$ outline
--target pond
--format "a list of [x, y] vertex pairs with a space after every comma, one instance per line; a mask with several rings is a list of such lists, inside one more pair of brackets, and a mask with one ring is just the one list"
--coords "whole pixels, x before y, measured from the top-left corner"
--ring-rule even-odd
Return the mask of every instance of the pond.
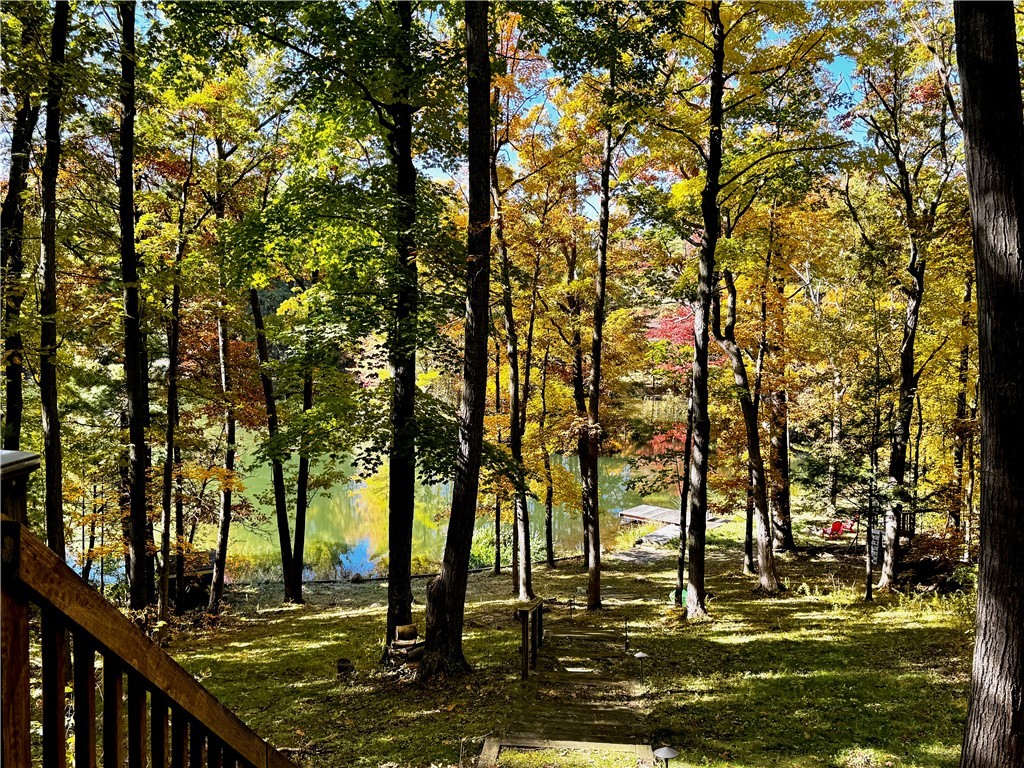
[[[306, 579], [341, 579], [357, 574], [366, 577], [382, 575], [386, 570], [388, 546], [388, 482], [386, 468], [370, 479], [342, 482], [317, 494], [308, 510], [305, 547]], [[280, 568], [280, 554], [272, 506], [258, 505], [263, 523], [232, 526], [229, 551], [230, 573], [234, 578], [276, 578]], [[452, 484], [428, 485], [417, 483], [413, 543], [414, 572], [427, 573], [436, 571], [444, 549]], [[599, 463], [600, 509], [603, 541], [609, 542], [619, 528], [617, 517], [620, 511], [644, 502], [642, 497], [626, 488], [630, 468], [626, 458], [602, 457]], [[579, 510], [556, 505], [553, 511], [553, 537], [557, 556], [579, 554], [582, 534]], [[472, 566], [481, 567], [493, 563], [494, 497], [482, 496], [474, 540]], [[544, 503], [529, 499], [532, 548], [535, 560], [544, 556]], [[245, 480], [246, 494], [251, 500], [271, 489], [269, 467]], [[503, 560], [506, 565], [511, 552], [511, 507], [506, 501], [503, 511], [502, 540]], [[578, 477], [577, 458], [554, 455], [551, 459]], [[679, 501], [666, 493], [647, 500], [674, 509]]]

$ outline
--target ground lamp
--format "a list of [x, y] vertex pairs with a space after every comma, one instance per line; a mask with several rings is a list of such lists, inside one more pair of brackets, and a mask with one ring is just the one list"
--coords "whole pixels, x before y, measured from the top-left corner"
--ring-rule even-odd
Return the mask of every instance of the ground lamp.
[[667, 768], [669, 760], [678, 756], [678, 751], [668, 746], [664, 746], [654, 751], [654, 756], [663, 760], [666, 768]]
[[647, 654], [641, 651], [639, 651], [633, 655], [639, 661], [640, 667], [640, 683], [644, 685], [644, 680], [643, 667], [644, 659], [648, 658]]

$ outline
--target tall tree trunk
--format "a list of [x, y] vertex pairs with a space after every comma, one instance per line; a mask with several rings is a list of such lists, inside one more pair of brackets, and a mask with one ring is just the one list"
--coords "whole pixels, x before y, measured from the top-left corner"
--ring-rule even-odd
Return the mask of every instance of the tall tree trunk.
[[708, 411], [708, 353], [709, 331], [708, 324], [714, 287], [715, 253], [721, 230], [718, 196], [722, 163], [722, 147], [725, 29], [721, 19], [721, 0], [712, 0], [704, 11], [712, 36], [712, 66], [710, 74], [709, 127], [705, 184], [701, 197], [701, 210], [704, 227], [702, 232], [699, 253], [698, 297], [694, 309], [694, 336], [693, 389], [692, 398], [694, 413], [693, 448], [689, 510], [689, 560], [687, 602], [688, 617], [706, 616], [705, 557], [708, 455], [710, 445], [710, 421]]
[[895, 499], [886, 506], [884, 540], [884, 557], [877, 586], [881, 589], [891, 587], [894, 582], [896, 565], [899, 557], [898, 526], [899, 517], [909, 503], [909, 494], [906, 485], [907, 458], [910, 441], [910, 431], [918, 380], [918, 373], [915, 368], [915, 342], [921, 303], [923, 295], [925, 262], [916, 237], [911, 237], [911, 256], [907, 270], [913, 280], [907, 293], [907, 301], [900, 352], [899, 383], [899, 396], [893, 428], [888, 474], [894, 488]]
[[45, 515], [48, 546], [64, 558], [66, 553], [63, 513], [62, 482], [62, 449], [57, 384], [57, 285], [56, 208], [57, 182], [61, 151], [61, 131], [64, 82], [64, 63], [69, 27], [70, 7], [68, 2], [58, 2], [55, 7], [52, 32], [46, 110], [46, 152], [42, 169], [42, 235], [40, 306], [40, 360], [39, 371], [45, 467]]
[[[21, 309], [26, 293], [26, 287], [23, 281], [24, 263], [24, 232], [25, 218], [23, 197], [26, 192], [32, 142], [40, 108], [28, 83], [24, 83], [24, 90], [14, 93], [16, 108], [10, 139], [10, 170], [7, 189], [0, 212], [0, 259], [2, 263], [4, 348], [5, 394], [2, 449], [19, 451], [23, 414], [24, 343], [20, 328]], [[42, 39], [43, 11], [37, 4], [26, 4], [19, 49], [23, 52], [34, 50]]]
[[415, 235], [416, 213], [416, 170], [413, 162], [412, 131], [413, 108], [411, 102], [410, 82], [412, 78], [412, 6], [410, 2], [395, 2], [402, 35], [395, 62], [400, 84], [395, 102], [387, 107], [392, 123], [388, 136], [389, 150], [395, 175], [393, 191], [396, 201], [397, 248], [395, 314], [389, 345], [389, 361], [393, 375], [392, 414], [392, 441], [389, 457], [389, 547], [387, 643], [393, 642], [396, 626], [411, 623], [411, 577], [412, 533], [415, 503], [416, 453], [417, 428], [415, 415], [418, 282]]
[[769, 420], [770, 462], [774, 479], [770, 502], [772, 513], [773, 544], [776, 550], [790, 551], [796, 548], [793, 536], [791, 513], [788, 399], [787, 389], [779, 388], [771, 393], [769, 400]]
[[[584, 525], [587, 531], [588, 563], [587, 610], [601, 609], [601, 575], [600, 508], [598, 463], [602, 436], [599, 408], [600, 404], [601, 376], [605, 314], [611, 190], [610, 184], [615, 146], [612, 125], [604, 125], [604, 142], [600, 175], [599, 214], [599, 227], [591, 357], [591, 374], [589, 388], [586, 451], [580, 451], [581, 472], [584, 492]], [[609, 70], [609, 90], [613, 93], [616, 86], [616, 68], [613, 64]]]
[[686, 439], [684, 449], [684, 457], [682, 471], [682, 482], [680, 492], [680, 539], [676, 565], [676, 589], [674, 595], [674, 606], [681, 608], [683, 604], [683, 596], [686, 589], [686, 551], [688, 536], [688, 507], [691, 484], [690, 469], [692, 454], [693, 411], [691, 402], [688, 406], [687, 414]]
[[738, 391], [747, 439], [748, 460], [752, 498], [757, 521], [757, 570], [760, 589], [771, 595], [781, 590], [781, 585], [775, 572], [771, 517], [768, 509], [767, 486], [761, 449], [758, 412], [750, 387], [742, 351], [735, 339], [736, 307], [736, 287], [730, 270], [723, 271], [728, 296], [727, 315], [724, 329], [720, 329], [720, 318], [719, 303], [716, 296], [714, 316], [714, 336], [730, 360], [736, 387]]
[[969, 337], [969, 330], [971, 322], [971, 305], [974, 277], [974, 269], [968, 269], [965, 277], [963, 302], [964, 306], [961, 318], [961, 325], [963, 340], [960, 351], [958, 369], [958, 386], [956, 398], [956, 411], [953, 440], [954, 492], [949, 502], [948, 521], [949, 527], [959, 532], [962, 526], [962, 513], [965, 508], [964, 456], [967, 438], [972, 429], [969, 418], [967, 396], [971, 347]]
[[458, 673], [470, 670], [461, 647], [469, 562], [475, 520], [483, 437], [483, 424], [486, 405], [488, 319], [491, 227], [488, 189], [490, 125], [490, 64], [488, 38], [488, 2], [466, 2], [469, 157], [469, 206], [467, 244], [467, 272], [463, 388], [459, 419], [459, 443], [448, 535], [440, 575], [429, 583], [426, 619], [426, 647], [419, 671], [424, 680], [439, 673]]
[[[226, 572], [226, 561], [233, 510], [232, 503], [232, 480], [235, 470], [236, 448], [236, 421], [233, 398], [231, 369], [228, 290], [226, 267], [223, 254], [219, 265], [217, 327], [221, 392], [224, 403], [224, 417], [225, 447], [223, 464], [224, 478], [221, 483], [218, 528], [214, 569], [207, 612], [215, 615], [219, 613]], [[219, 223], [225, 218], [227, 201], [223, 175], [225, 163], [228, 156], [223, 138], [217, 137], [215, 141], [217, 151], [214, 214]]]
[[[500, 490], [495, 486], [495, 525], [494, 529], [495, 543], [493, 572], [495, 576], [501, 573], [501, 528], [502, 500]], [[501, 375], [500, 344], [495, 333], [495, 354], [494, 359], [495, 371], [494, 380], [495, 402], [495, 415], [500, 425], [501, 403]], [[513, 574], [513, 588], [518, 583], [517, 564], [517, 556], [514, 543], [510, 568]], [[497, 444], [501, 444], [501, 429], [499, 425], [497, 432]], [[515, 525], [512, 532], [515, 533]]]
[[495, 160], [492, 154], [490, 164], [491, 196], [494, 208], [493, 230], [498, 249], [500, 278], [502, 290], [502, 304], [507, 347], [506, 352], [509, 363], [509, 447], [516, 473], [513, 496], [514, 516], [517, 538], [518, 578], [514, 587], [520, 600], [532, 599], [532, 565], [530, 547], [529, 517], [526, 498], [525, 475], [523, 463], [522, 442], [524, 423], [521, 413], [525, 411], [521, 390], [519, 339], [514, 313], [511, 278], [511, 264], [503, 227], [502, 202], [503, 192], [500, 187]]
[[[309, 503], [308, 491], [309, 487], [310, 467], [309, 448], [304, 434], [300, 442], [297, 485], [295, 536], [294, 541], [294, 552], [292, 558], [292, 581], [295, 592], [294, 600], [299, 603], [303, 602], [302, 587], [304, 564], [304, 551], [306, 520]], [[304, 415], [311, 409], [313, 404], [313, 376], [311, 371], [307, 370], [303, 378], [302, 407]]]
[[[185, 558], [187, 546], [190, 541], [184, 534], [184, 493], [182, 472], [178, 471], [175, 476], [174, 514], [176, 545], [175, 570], [175, 615], [182, 615], [185, 610], [186, 589], [185, 580]], [[180, 446], [176, 444], [174, 450], [174, 464], [180, 467], [182, 459]]]
[[971, 694], [961, 759], [962, 768], [1012, 768], [1024, 764], [1024, 590], [1024, 479], [1020, 472], [1020, 437], [1024, 432], [1024, 399], [1022, 391], [1024, 350], [1024, 130], [1013, 4], [1009, 3], [958, 3], [954, 4], [957, 50], [963, 94], [968, 182], [972, 215], [977, 279], [981, 408], [982, 487], [979, 586]]
[[183, 189], [182, 202], [178, 222], [178, 238], [172, 271], [172, 295], [170, 313], [167, 325], [168, 366], [167, 381], [167, 401], [165, 433], [165, 452], [162, 481], [162, 497], [161, 520], [163, 531], [161, 546], [162, 566], [160, 574], [159, 603], [158, 613], [161, 620], [166, 620], [169, 609], [170, 546], [174, 491], [176, 432], [179, 419], [179, 396], [178, 391], [181, 292], [181, 265], [186, 247], [184, 231], [184, 221], [188, 184]]
[[745, 492], [744, 531], [743, 563], [742, 570], [744, 575], [756, 575], [757, 569], [754, 560], [754, 534], [755, 526], [754, 483], [752, 469], [748, 460], [746, 476], [747, 482]]
[[249, 294], [250, 304], [256, 335], [256, 344], [258, 360], [260, 365], [260, 377], [267, 417], [268, 440], [271, 444], [271, 468], [276, 520], [281, 558], [285, 597], [285, 602], [295, 602], [297, 593], [292, 564], [292, 548], [288, 514], [284, 470], [284, 461], [278, 445], [279, 431], [279, 423], [274, 385], [269, 370], [270, 357], [264, 320], [258, 292], [256, 288], [250, 288]]
[[541, 409], [538, 419], [538, 430], [544, 470], [545, 495], [544, 499], [545, 515], [545, 547], [546, 561], [549, 568], [555, 568], [555, 562], [553, 536], [553, 483], [550, 450], [547, 440], [546, 426], [547, 418], [547, 378], [549, 358], [549, 349], [545, 348], [541, 371], [541, 382], [540, 389]]
[[[567, 305], [571, 330], [569, 341], [573, 359], [571, 375], [572, 390], [578, 424], [583, 425], [587, 423], [587, 407], [583, 365], [582, 339], [580, 329], [580, 321], [582, 313], [582, 303], [573, 286], [577, 276], [578, 249], [575, 240], [564, 250], [566, 265], [566, 284], [569, 289]], [[584, 456], [588, 448], [588, 441], [585, 427], [578, 427], [577, 440], [577, 453], [583, 489], [581, 493], [582, 525], [582, 550], [585, 568], [590, 568], [589, 528], [586, 522], [587, 477], [585, 473], [589, 471]]]

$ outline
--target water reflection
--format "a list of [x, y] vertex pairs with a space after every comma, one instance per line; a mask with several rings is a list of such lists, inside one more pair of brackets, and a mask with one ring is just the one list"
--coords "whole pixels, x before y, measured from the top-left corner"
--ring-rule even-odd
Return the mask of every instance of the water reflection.
[[[340, 483], [316, 496], [308, 510], [305, 555], [307, 579], [341, 579], [357, 574], [367, 577], [384, 573], [387, 565], [388, 479], [386, 467], [369, 479]], [[435, 571], [443, 553], [452, 487], [450, 483], [430, 486], [417, 483], [413, 539], [413, 572], [426, 573]], [[264, 508], [268, 522], [256, 527], [233, 526], [230, 549], [235, 561], [236, 577], [265, 575], [271, 578], [280, 567], [279, 547], [273, 523], [273, 508]], [[629, 470], [626, 458], [601, 458], [599, 465], [603, 537], [613, 536], [618, 527], [617, 515], [621, 510], [643, 502], [642, 497], [626, 488]], [[582, 538], [579, 509], [555, 505], [553, 517], [553, 537], [558, 554], [578, 554]], [[478, 565], [489, 561], [493, 538], [493, 511], [490, 497], [483, 497], [476, 529], [474, 549]], [[531, 537], [535, 554], [543, 555], [544, 505], [530, 498]], [[254, 498], [270, 488], [269, 469], [248, 477], [245, 483], [248, 497]], [[551, 459], [578, 477], [577, 458], [557, 456]], [[679, 503], [667, 495], [648, 500], [672, 507]], [[503, 539], [511, 535], [508, 522], [503, 523]], [[512, 548], [503, 540], [503, 555], [507, 558]]]

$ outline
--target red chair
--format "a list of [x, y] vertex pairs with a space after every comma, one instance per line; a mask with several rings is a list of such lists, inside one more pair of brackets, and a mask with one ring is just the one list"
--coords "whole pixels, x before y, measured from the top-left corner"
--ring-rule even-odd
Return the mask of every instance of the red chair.
[[845, 532], [844, 522], [840, 520], [837, 520], [832, 523], [830, 527], [821, 528], [821, 535], [832, 539], [841, 538]]

